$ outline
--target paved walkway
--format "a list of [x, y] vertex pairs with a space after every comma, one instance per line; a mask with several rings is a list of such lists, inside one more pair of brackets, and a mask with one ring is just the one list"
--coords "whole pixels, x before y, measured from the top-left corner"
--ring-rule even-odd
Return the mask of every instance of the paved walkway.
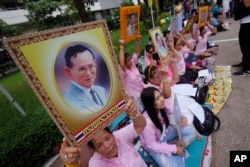
[[[250, 93], [249, 84], [250, 80], [250, 76], [232, 76], [232, 82], [233, 90], [226, 103], [223, 108], [218, 115], [221, 120], [221, 126], [218, 132], [214, 133], [212, 136], [212, 162], [211, 167], [230, 167], [230, 150], [250, 150], [250, 123], [249, 125], [250, 115], [249, 105], [250, 99], [249, 97]], [[239, 22], [236, 22], [231, 19], [232, 25], [231, 24], [232, 29], [230, 31], [222, 32], [217, 33], [216, 36], [211, 37], [216, 41], [218, 41], [219, 47], [219, 51], [216, 60], [216, 65], [230, 65], [240, 63], [242, 55], [239, 47], [238, 36], [239, 26]], [[234, 72], [240, 69], [236, 68], [231, 68], [231, 71]]]

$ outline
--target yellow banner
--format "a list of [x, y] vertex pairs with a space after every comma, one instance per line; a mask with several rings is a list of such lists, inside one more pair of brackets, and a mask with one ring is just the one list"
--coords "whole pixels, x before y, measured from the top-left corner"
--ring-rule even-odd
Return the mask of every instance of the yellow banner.
[[151, 7], [152, 5], [152, 0], [148, 0], [148, 6]]
[[158, 10], [159, 9], [158, 0], [154, 0], [156, 10], [157, 9]]

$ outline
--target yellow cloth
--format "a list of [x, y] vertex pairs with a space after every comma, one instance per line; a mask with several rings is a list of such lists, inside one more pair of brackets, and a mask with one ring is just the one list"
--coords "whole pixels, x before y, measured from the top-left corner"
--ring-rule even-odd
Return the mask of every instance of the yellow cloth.
[[183, 11], [182, 6], [182, 4], [181, 3], [175, 6], [175, 10], [176, 14], [183, 13], [182, 9]]
[[70, 165], [66, 163], [65, 162], [65, 167], [80, 167], [80, 160], [78, 163], [74, 165]]

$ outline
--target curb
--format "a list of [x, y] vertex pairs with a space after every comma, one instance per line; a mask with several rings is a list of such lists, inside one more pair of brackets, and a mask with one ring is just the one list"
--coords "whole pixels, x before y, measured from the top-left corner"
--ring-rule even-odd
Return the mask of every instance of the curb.
[[64, 167], [64, 164], [61, 160], [59, 154], [57, 154], [54, 156], [45, 163], [42, 167]]

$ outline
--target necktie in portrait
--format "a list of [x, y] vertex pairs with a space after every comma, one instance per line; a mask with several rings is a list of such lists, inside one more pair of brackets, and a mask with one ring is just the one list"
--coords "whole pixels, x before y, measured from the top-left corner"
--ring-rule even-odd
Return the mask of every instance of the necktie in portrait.
[[91, 95], [94, 102], [98, 105], [103, 106], [103, 104], [100, 98], [95, 90], [91, 89], [90, 92]]

